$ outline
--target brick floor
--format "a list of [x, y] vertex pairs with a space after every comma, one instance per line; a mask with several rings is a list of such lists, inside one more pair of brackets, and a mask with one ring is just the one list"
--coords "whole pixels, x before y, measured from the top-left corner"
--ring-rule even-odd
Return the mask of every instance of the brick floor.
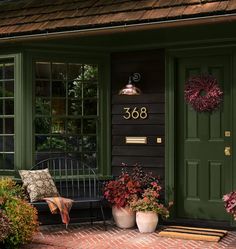
[[227, 248], [229, 249], [236, 248], [236, 231], [230, 231], [227, 236], [218, 243], [214, 242], [209, 242], [188, 240], [174, 239], [158, 236], [158, 229], [155, 233], [147, 234], [139, 233], [137, 228], [129, 229], [119, 229], [111, 223], [108, 226], [108, 230], [104, 231], [100, 222], [92, 226], [89, 224], [71, 224], [67, 230], [66, 230], [64, 225], [44, 226], [40, 226], [40, 232], [36, 234], [32, 243], [20, 248], [23, 249], [94, 249], [165, 249], [220, 249]]

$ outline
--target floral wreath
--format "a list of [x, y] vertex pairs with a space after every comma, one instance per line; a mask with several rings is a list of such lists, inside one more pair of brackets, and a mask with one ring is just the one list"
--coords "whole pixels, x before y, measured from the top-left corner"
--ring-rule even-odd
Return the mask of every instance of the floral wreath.
[[186, 102], [192, 106], [196, 111], [200, 112], [204, 112], [208, 111], [210, 112], [214, 110], [218, 107], [222, 100], [223, 94], [216, 79], [216, 78], [210, 75], [202, 75], [198, 76], [194, 76], [189, 78], [185, 84], [185, 87], [184, 94]]

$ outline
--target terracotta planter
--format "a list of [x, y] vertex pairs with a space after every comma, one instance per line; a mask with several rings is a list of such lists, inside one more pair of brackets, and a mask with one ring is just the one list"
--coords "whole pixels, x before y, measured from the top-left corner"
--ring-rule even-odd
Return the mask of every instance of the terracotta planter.
[[139, 211], [137, 212], [136, 213], [136, 221], [138, 228], [141, 233], [150, 233], [155, 231], [158, 223], [158, 214], [155, 212], [150, 211], [144, 212]]
[[115, 206], [112, 207], [112, 212], [114, 220], [117, 226], [121, 228], [130, 228], [134, 227], [135, 223], [135, 212], [133, 211], [128, 207], [123, 208], [119, 208]]

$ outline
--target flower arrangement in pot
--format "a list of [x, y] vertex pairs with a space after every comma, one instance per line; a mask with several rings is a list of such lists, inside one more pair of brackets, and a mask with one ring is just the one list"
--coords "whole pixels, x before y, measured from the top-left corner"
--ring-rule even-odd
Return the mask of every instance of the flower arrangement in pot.
[[159, 215], [163, 217], [163, 218], [167, 218], [169, 217], [169, 213], [168, 208], [161, 204], [159, 200], [161, 187], [158, 183], [157, 181], [152, 181], [154, 182], [151, 182], [149, 187], [145, 189], [141, 197], [133, 199], [130, 203], [131, 209], [136, 212], [136, 221], [138, 228], [141, 233], [154, 232], [158, 223], [158, 217]]
[[225, 208], [227, 212], [232, 214], [235, 221], [236, 219], [236, 191], [233, 191], [229, 193], [224, 195], [223, 198]]
[[[162, 189], [158, 183], [159, 182], [157, 178], [152, 176], [152, 173], [148, 173], [144, 172], [141, 166], [135, 165], [132, 168], [131, 173], [129, 173], [123, 169], [120, 176], [117, 179], [108, 181], [105, 185], [104, 190], [104, 196], [112, 206], [112, 212], [116, 225], [121, 228], [129, 228], [135, 226], [135, 220], [137, 216], [136, 211], [150, 211], [154, 212], [163, 216], [167, 216], [168, 211], [163, 205], [159, 203], [159, 191]], [[146, 200], [148, 200], [148, 207], [146, 206], [147, 204]], [[124, 167], [128, 165], [123, 164]]]
[[130, 208], [129, 202], [141, 191], [140, 185], [139, 181], [135, 180], [129, 173], [122, 170], [121, 174], [117, 179], [108, 181], [105, 185], [104, 190], [104, 196], [112, 206], [112, 212], [116, 225], [121, 228], [130, 228], [134, 226], [135, 224], [135, 214]]

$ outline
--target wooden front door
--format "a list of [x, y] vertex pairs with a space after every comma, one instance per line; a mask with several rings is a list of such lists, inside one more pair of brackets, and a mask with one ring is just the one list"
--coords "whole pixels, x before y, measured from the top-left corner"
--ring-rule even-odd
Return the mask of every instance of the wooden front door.
[[[231, 217], [225, 211], [222, 200], [222, 196], [231, 189], [232, 168], [231, 163], [231, 156], [225, 156], [224, 149], [231, 146], [231, 110], [230, 106], [231, 102], [230, 93], [230, 58], [226, 56], [206, 56], [202, 57], [198, 56], [193, 58], [185, 58], [179, 59], [177, 73], [178, 73], [177, 86], [176, 111], [177, 115], [176, 130], [176, 184], [177, 216], [180, 218], [190, 218], [225, 221]], [[197, 113], [191, 106], [187, 105], [184, 99], [184, 84], [189, 77], [195, 75], [206, 74], [207, 73], [216, 77], [224, 93], [224, 97], [219, 109], [211, 113]], [[226, 133], [224, 133], [229, 130], [230, 135]]]

